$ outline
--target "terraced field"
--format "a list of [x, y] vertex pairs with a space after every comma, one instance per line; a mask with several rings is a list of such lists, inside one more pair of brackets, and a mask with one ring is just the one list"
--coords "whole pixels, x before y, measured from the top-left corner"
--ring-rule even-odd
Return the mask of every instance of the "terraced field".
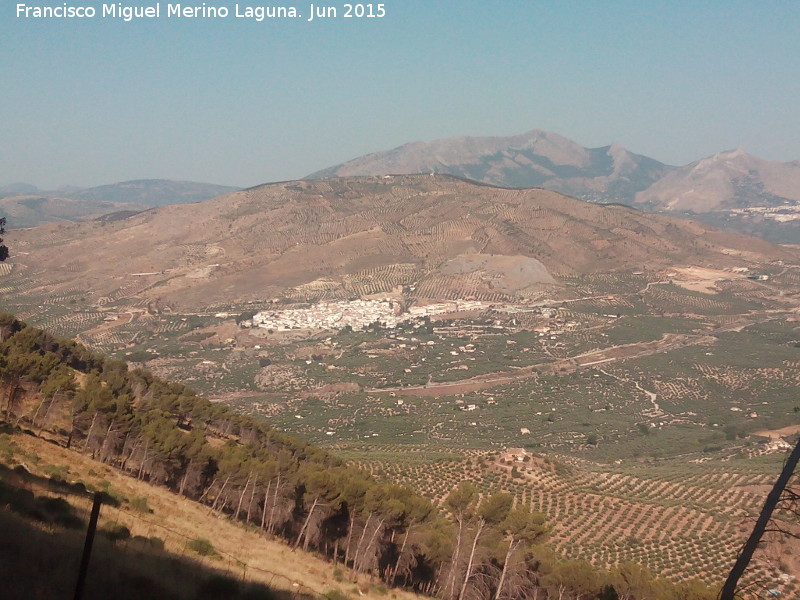
[[[568, 457], [550, 458], [521, 448], [505, 452], [468, 452], [459, 458], [458, 453], [431, 453], [427, 460], [424, 447], [363, 446], [345, 455], [374, 457], [354, 461], [378, 476], [418, 487], [439, 501], [464, 478], [476, 481], [484, 493], [500, 489], [513, 493], [518, 501], [546, 514], [551, 525], [550, 544], [565, 557], [587, 560], [598, 566], [610, 566], [627, 561], [637, 562], [673, 581], [696, 576], [712, 584], [725, 577], [775, 476], [762, 471], [779, 470], [780, 462], [776, 456], [755, 462], [736, 460], [713, 465], [668, 463], [624, 467], [603, 467]], [[779, 565], [790, 561], [796, 545], [783, 538], [762, 553], [748, 575], [748, 581], [769, 581], [778, 586], [781, 572]]]

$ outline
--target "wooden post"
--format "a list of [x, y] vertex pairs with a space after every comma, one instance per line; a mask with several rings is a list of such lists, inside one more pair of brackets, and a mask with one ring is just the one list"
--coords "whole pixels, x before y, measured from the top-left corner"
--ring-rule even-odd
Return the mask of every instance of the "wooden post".
[[800, 458], [800, 439], [787, 460], [781, 473], [767, 497], [761, 512], [750, 536], [744, 545], [720, 593], [720, 600], [733, 600], [735, 595], [739, 580], [746, 569], [756, 549], [786, 486], [794, 471]]
[[78, 578], [75, 590], [74, 600], [81, 600], [83, 593], [88, 568], [100, 510], [104, 495], [102, 492], [96, 492], [94, 496], [92, 509], [87, 531], [82, 557], [79, 569]]

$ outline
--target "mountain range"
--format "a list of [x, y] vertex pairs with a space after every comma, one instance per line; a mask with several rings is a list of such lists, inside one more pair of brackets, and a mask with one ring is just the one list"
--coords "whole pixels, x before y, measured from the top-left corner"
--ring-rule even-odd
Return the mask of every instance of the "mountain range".
[[43, 223], [86, 220], [122, 211], [127, 214], [163, 205], [199, 202], [234, 191], [239, 188], [194, 182], [153, 179], [128, 181], [88, 188], [67, 187], [52, 191], [42, 190], [30, 184], [18, 183], [0, 186], [0, 215], [8, 218], [9, 226], [16, 228], [36, 226]]
[[671, 171], [647, 188], [637, 193], [634, 202], [641, 207], [675, 212], [680, 211], [700, 213], [729, 209], [746, 208], [761, 205], [772, 207], [800, 203], [800, 161], [784, 163], [766, 160], [747, 154], [742, 148], [731, 151], [723, 152]]
[[639, 191], [645, 189], [674, 169], [648, 157], [634, 154], [617, 144], [599, 148], [585, 148], [558, 134], [540, 130], [534, 130], [524, 134], [510, 137], [462, 137], [425, 142], [414, 142], [389, 151], [372, 154], [311, 174], [309, 178], [368, 175], [426, 173], [445, 173], [502, 187], [523, 188], [541, 187], [583, 199], [611, 201], [628, 201]]
[[415, 173], [446, 173], [498, 186], [516, 188], [542, 187], [593, 202], [620, 202], [649, 211], [692, 215], [717, 225], [783, 242], [800, 242], [800, 161], [786, 162], [768, 161], [748, 154], [741, 149], [723, 152], [682, 167], [670, 166], [648, 157], [632, 153], [618, 144], [597, 148], [586, 148], [558, 134], [540, 130], [533, 130], [524, 134], [510, 137], [463, 137], [405, 144], [395, 149], [371, 154], [310, 174], [308, 178]]
[[[758, 236], [777, 243], [800, 243], [800, 161], [787, 162], [767, 161], [739, 149], [720, 153], [678, 168], [630, 151], [616, 143], [598, 148], [587, 148], [556, 133], [534, 130], [511, 137], [460, 137], [424, 142], [413, 142], [388, 151], [374, 153], [312, 173], [306, 179], [403, 174], [447, 174], [500, 187], [520, 189], [543, 188], [595, 203], [622, 203], [650, 212], [689, 216], [722, 228]], [[238, 188], [192, 182], [161, 180], [136, 180], [89, 188], [66, 188], [45, 192], [27, 183], [0, 186], [0, 216], [8, 217], [10, 227], [29, 227], [42, 223], [86, 220], [108, 215], [112, 219], [154, 207], [203, 201], [230, 193]]]

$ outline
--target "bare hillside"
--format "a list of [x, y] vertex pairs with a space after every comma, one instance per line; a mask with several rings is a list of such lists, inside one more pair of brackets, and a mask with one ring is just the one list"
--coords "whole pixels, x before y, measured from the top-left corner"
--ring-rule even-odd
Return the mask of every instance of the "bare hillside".
[[11, 265], [48, 293], [85, 294], [101, 305], [125, 296], [184, 310], [228, 303], [282, 299], [347, 298], [394, 291], [425, 298], [473, 297], [490, 301], [558, 294], [560, 280], [574, 275], [630, 270], [657, 271], [680, 264], [724, 268], [793, 259], [795, 254], [784, 248], [695, 222], [648, 214], [621, 205], [605, 206], [586, 203], [547, 190], [510, 190], [474, 184], [446, 176], [401, 176], [353, 178], [269, 184], [197, 204], [165, 206], [116, 221], [50, 225], [16, 233], [7, 240], [14, 253]]

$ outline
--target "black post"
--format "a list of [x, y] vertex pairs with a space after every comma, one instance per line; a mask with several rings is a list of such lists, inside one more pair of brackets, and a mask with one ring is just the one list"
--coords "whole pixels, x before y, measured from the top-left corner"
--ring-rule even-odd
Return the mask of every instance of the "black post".
[[74, 600], [81, 600], [83, 593], [88, 568], [95, 534], [100, 510], [104, 495], [101, 491], [94, 494], [93, 504], [85, 541], [74, 597]]
[[750, 536], [741, 551], [720, 593], [720, 600], [734, 600], [739, 580], [746, 569], [766, 529], [775, 508], [779, 502], [782, 494], [800, 459], [800, 439], [787, 460], [781, 473], [767, 497], [761, 512]]

